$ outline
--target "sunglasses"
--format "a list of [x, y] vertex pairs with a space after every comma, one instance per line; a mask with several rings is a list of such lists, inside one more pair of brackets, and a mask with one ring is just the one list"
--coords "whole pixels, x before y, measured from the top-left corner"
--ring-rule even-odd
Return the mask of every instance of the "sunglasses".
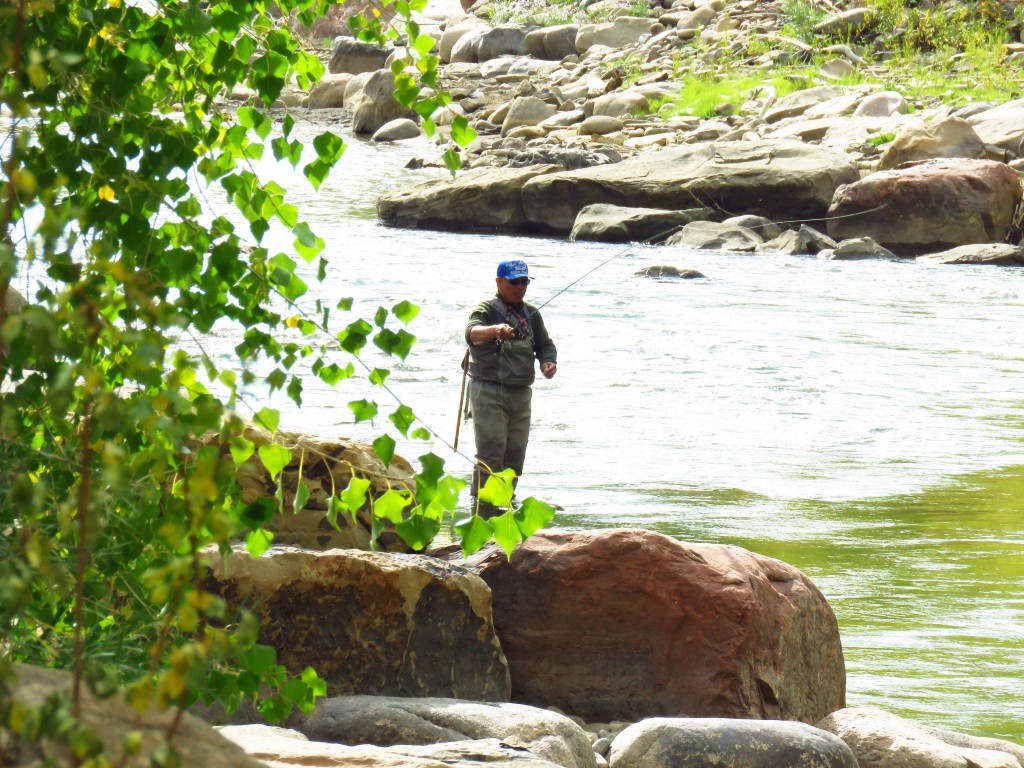
[[524, 277], [526, 278], [509, 279], [508, 282], [509, 284], [517, 286], [526, 286], [530, 284], [532, 278]]

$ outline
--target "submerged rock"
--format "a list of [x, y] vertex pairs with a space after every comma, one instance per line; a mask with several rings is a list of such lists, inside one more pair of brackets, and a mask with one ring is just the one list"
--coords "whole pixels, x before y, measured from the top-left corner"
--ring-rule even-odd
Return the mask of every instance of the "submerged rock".
[[706, 277], [702, 273], [697, 270], [691, 269], [682, 269], [671, 266], [650, 266], [636, 272], [634, 276], [661, 279], [697, 279]]

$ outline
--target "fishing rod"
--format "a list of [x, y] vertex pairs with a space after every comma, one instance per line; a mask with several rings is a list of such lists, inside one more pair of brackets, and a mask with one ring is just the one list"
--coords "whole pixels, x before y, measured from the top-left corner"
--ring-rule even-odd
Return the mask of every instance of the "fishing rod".
[[[592, 274], [616, 259], [628, 253], [635, 247], [649, 245], [666, 239], [692, 221], [682, 224], [674, 225], [668, 229], [637, 242], [632, 242], [625, 248], [601, 262], [562, 288], [542, 303], [525, 312], [523, 316], [526, 321], [530, 321], [534, 315], [561, 295]], [[777, 221], [770, 221], [766, 224], [746, 228], [759, 229], [788, 224], [798, 224], [847, 218], [869, 214], [887, 207], [888, 203], [883, 203], [874, 208], [849, 214], [829, 217], [818, 217]], [[463, 372], [454, 442], [454, 448], [457, 452], [459, 434], [464, 415], [463, 411], [468, 365], [469, 350], [467, 349], [462, 364]]]

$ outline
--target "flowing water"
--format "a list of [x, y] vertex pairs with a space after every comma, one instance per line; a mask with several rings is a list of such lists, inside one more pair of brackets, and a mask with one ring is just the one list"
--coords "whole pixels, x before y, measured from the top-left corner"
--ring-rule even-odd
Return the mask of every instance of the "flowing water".
[[[402, 170], [408, 158], [433, 153], [427, 145], [377, 146], [353, 140], [334, 177], [316, 194], [290, 168], [271, 171], [326, 243], [332, 272], [323, 286], [316, 283], [305, 306], [352, 297], [359, 317], [407, 298], [422, 308], [409, 328], [420, 340], [389, 380], [390, 388], [439, 436], [429, 444], [453, 474], [469, 478], [472, 452], [471, 426], [463, 429], [458, 454], [449, 449], [455, 433], [465, 318], [473, 305], [492, 294], [495, 265], [502, 258], [526, 258], [535, 278], [527, 299], [540, 304], [559, 349], [559, 375], [535, 386], [533, 431], [520, 496], [533, 495], [563, 506], [555, 522], [561, 528], [645, 527], [685, 540], [734, 544], [787, 561], [806, 572], [824, 592], [839, 619], [848, 670], [848, 704], [884, 709], [934, 725], [1024, 741], [1024, 358], [1016, 332], [1024, 310], [1024, 270], [983, 267], [937, 267], [882, 261], [829, 262], [808, 258], [576, 243], [555, 239], [452, 234], [386, 229], [376, 223], [374, 204], [380, 192], [441, 174]], [[374, 395], [388, 413], [389, 395], [357, 381], [332, 389], [309, 376], [302, 410], [253, 392], [251, 405], [282, 408], [282, 425], [324, 436], [372, 437], [388, 423], [354, 424], [348, 400]], [[633, 276], [642, 267], [662, 264], [698, 269], [707, 280], [661, 281]], [[215, 330], [203, 343], [209, 353], [227, 356], [234, 343], [229, 332]], [[424, 452], [423, 445], [401, 442], [398, 451], [412, 459]], [[369, 366], [388, 364], [370, 348], [364, 358]], [[220, 209], [222, 193], [209, 192], [210, 203]]]

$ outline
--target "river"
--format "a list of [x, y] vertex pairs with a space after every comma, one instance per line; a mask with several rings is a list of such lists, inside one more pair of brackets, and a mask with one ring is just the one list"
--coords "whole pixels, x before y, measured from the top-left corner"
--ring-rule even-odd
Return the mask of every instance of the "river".
[[[409, 328], [420, 340], [389, 380], [390, 388], [439, 436], [429, 444], [455, 476], [469, 477], [472, 428], [463, 429], [459, 453], [453, 452], [465, 318], [473, 305], [491, 294], [497, 260], [524, 257], [535, 279], [527, 299], [546, 304], [542, 314], [559, 347], [559, 375], [535, 386], [534, 427], [520, 496], [534, 495], [562, 506], [554, 524], [562, 528], [644, 527], [688, 541], [731, 543], [793, 563], [814, 579], [837, 613], [847, 660], [849, 706], [874, 707], [961, 732], [1024, 740], [1024, 399], [1024, 356], [1016, 334], [1024, 308], [1024, 270], [983, 267], [924, 267], [911, 262], [867, 261], [833, 262], [807, 258], [575, 243], [552, 239], [389, 230], [376, 224], [374, 204], [379, 193], [441, 173], [403, 170], [408, 158], [436, 154], [429, 145], [377, 146], [353, 139], [333, 178], [316, 194], [291, 169], [263, 169], [294, 193], [291, 198], [326, 243], [332, 272], [303, 305], [351, 297], [360, 317], [407, 298], [422, 308]], [[355, 425], [347, 401], [375, 393], [359, 380], [332, 390], [309, 376], [302, 410], [253, 392], [248, 404], [281, 407], [285, 426], [325, 436], [370, 437], [388, 426], [385, 420]], [[662, 264], [698, 269], [706, 280], [661, 281], [633, 276], [642, 267]], [[233, 344], [231, 334], [217, 329], [204, 343], [226, 357]], [[424, 446], [401, 442], [399, 452], [414, 459]], [[385, 363], [371, 348], [363, 359], [370, 366]], [[221, 209], [221, 193], [210, 192], [211, 204]]]

